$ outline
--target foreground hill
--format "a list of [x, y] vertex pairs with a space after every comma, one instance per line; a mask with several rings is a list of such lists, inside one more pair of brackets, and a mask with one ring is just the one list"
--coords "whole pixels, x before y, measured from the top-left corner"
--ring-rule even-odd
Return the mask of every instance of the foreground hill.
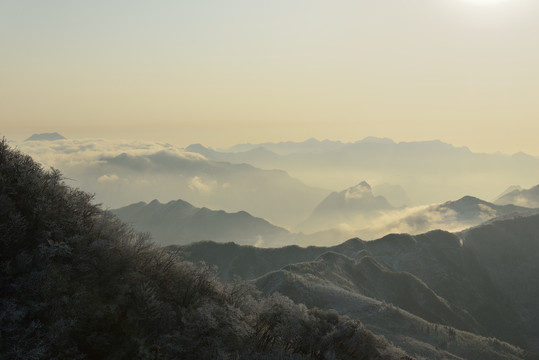
[[137, 230], [151, 233], [154, 240], [161, 245], [184, 244], [202, 240], [214, 240], [220, 242], [234, 241], [240, 244], [272, 243], [282, 244], [291, 239], [291, 235], [287, 230], [273, 225], [263, 219], [254, 217], [246, 212], [228, 213], [224, 211], [217, 211], [204, 208], [198, 208], [185, 201], [179, 200], [173, 201], [163, 204], [156, 200], [149, 203], [141, 202], [117, 209], [111, 211], [123, 221], [134, 226]]
[[257, 287], [266, 294], [278, 292], [306, 305], [334, 309], [362, 319], [371, 328], [384, 335], [411, 354], [428, 358], [456, 358], [479, 359], [510, 358], [517, 359], [539, 357], [519, 350], [514, 345], [539, 352], [538, 318], [539, 280], [539, 215], [495, 221], [457, 234], [435, 231], [420, 235], [393, 234], [374, 241], [350, 240], [337, 246], [300, 248], [292, 246], [279, 249], [259, 249], [228, 244], [202, 243], [183, 247], [187, 259], [204, 260], [219, 267], [221, 276], [226, 279], [237, 275], [253, 280]]
[[92, 204], [90, 194], [65, 186], [58, 171], [45, 171], [29, 157], [12, 150], [2, 140], [0, 149], [0, 359], [291, 359], [411, 359], [380, 336], [375, 336], [358, 321], [337, 313], [298, 305], [280, 294], [264, 298], [244, 283], [224, 284], [217, 281], [209, 268], [178, 260], [174, 253], [151, 245], [143, 235], [137, 234], [111, 214]]

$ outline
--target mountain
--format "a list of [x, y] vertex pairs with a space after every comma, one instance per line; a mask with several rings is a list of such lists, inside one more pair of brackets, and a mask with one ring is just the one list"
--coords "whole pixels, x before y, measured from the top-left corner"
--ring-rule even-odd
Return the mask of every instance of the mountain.
[[503, 293], [505, 298], [510, 299], [514, 311], [518, 314], [517, 318], [523, 323], [521, 332], [528, 332], [529, 341], [535, 344], [532, 349], [539, 352], [539, 343], [538, 339], [539, 329], [539, 286], [539, 236], [539, 215], [528, 217], [520, 217], [491, 223], [487, 225], [469, 229], [463, 234], [464, 246], [472, 250], [478, 260], [485, 268], [493, 282]]
[[0, 358], [5, 359], [270, 359], [305, 360], [315, 358], [413, 360], [381, 336], [376, 336], [359, 321], [330, 310], [307, 308], [281, 295], [262, 296], [246, 282], [220, 283], [207, 265], [198, 266], [179, 259], [178, 254], [152, 245], [146, 235], [137, 233], [110, 213], [93, 204], [91, 195], [66, 185], [58, 171], [44, 169], [29, 157], [8, 147], [5, 139], [0, 144]]
[[436, 207], [436, 210], [440, 212], [449, 211], [454, 211], [456, 215], [455, 218], [456, 220], [464, 223], [468, 222], [475, 225], [483, 221], [492, 219], [493, 218], [511, 215], [524, 214], [533, 212], [532, 209], [520, 206], [510, 205], [496, 205], [471, 196], [466, 196], [456, 201], [450, 201]]
[[[537, 355], [523, 350], [518, 347], [489, 336], [482, 336], [473, 331], [461, 330], [462, 326], [473, 327], [475, 322], [465, 310], [459, 309], [437, 294], [423, 282], [410, 273], [392, 271], [371, 257], [366, 256], [357, 261], [332, 253], [326, 253], [312, 262], [292, 265], [254, 280], [257, 286], [265, 295], [277, 292], [284, 294], [310, 307], [331, 308], [347, 314], [353, 318], [359, 318], [378, 334], [382, 334], [409, 354], [417, 358], [438, 359], [537, 359]], [[454, 328], [451, 323], [459, 324]]]
[[141, 202], [117, 209], [111, 211], [123, 221], [132, 225], [139, 231], [151, 233], [154, 240], [161, 245], [182, 244], [204, 240], [214, 240], [218, 242], [234, 241], [240, 244], [254, 244], [259, 243], [286, 244], [286, 241], [291, 239], [291, 234], [285, 229], [275, 226], [260, 218], [256, 218], [245, 212], [228, 213], [222, 210], [218, 211], [195, 207], [189, 203], [181, 200], [171, 201], [165, 204], [160, 203], [157, 199], [149, 203]]
[[54, 133], [46, 133], [34, 134], [29, 137], [24, 141], [49, 141], [62, 140], [66, 139], [65, 137], [56, 132], [52, 132]]
[[494, 219], [498, 219], [518, 215], [530, 215], [538, 212], [537, 210], [519, 206], [511, 205], [496, 205], [471, 196], [465, 196], [455, 201], [448, 201], [444, 203], [423, 207], [399, 210], [386, 213], [385, 218], [379, 219], [372, 225], [368, 228], [359, 229], [357, 232], [363, 237], [371, 239], [393, 232], [404, 232], [413, 234], [417, 234], [437, 229], [441, 229], [449, 231], [459, 231]]
[[511, 191], [506, 191], [495, 200], [495, 203], [501, 205], [512, 204], [516, 205], [529, 207], [534, 208], [539, 208], [539, 184], [529, 189], [516, 188]]
[[354, 186], [339, 192], [334, 192], [329, 195], [315, 208], [313, 215], [320, 216], [345, 215], [351, 213], [367, 213], [375, 211], [391, 209], [393, 208], [383, 196], [374, 196], [371, 187], [367, 182], [363, 181], [362, 182]]
[[394, 209], [383, 196], [374, 196], [370, 186], [367, 182], [363, 181], [356, 185], [339, 192], [333, 192], [326, 197], [321, 203], [317, 205], [310, 217], [304, 222], [299, 225], [300, 230], [317, 231], [324, 229], [338, 227], [341, 223], [354, 224], [357, 228], [358, 224], [363, 224], [379, 215], [380, 211]]
[[[359, 318], [372, 329], [385, 336], [412, 355], [433, 358], [493, 359], [498, 358], [537, 359], [538, 355], [519, 350], [515, 345], [531, 351], [539, 352], [539, 292], [539, 214], [525, 217], [515, 216], [507, 219], [494, 221], [454, 234], [443, 231], [433, 231], [419, 235], [391, 234], [374, 241], [350, 240], [337, 246], [300, 248], [295, 246], [276, 249], [260, 249], [229, 244], [204, 243], [194, 244], [182, 248], [192, 261], [203, 260], [218, 266], [221, 278], [240, 276], [252, 280], [263, 293], [270, 294], [276, 291], [308, 306], [331, 308]], [[446, 205], [454, 209], [466, 209], [470, 199]], [[508, 351], [502, 357], [500, 349]]]
[[495, 203], [497, 199], [498, 199], [516, 190], [520, 191], [524, 189], [519, 185], [510, 185], [505, 191], [499, 195], [498, 196], [494, 202]]

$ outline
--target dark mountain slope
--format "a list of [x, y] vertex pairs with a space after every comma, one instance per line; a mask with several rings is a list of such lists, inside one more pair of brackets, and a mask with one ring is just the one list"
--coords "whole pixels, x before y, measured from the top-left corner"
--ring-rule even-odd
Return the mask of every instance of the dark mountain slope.
[[[408, 312], [394, 304], [361, 294], [355, 290], [356, 284], [363, 283], [364, 287], [373, 289], [371, 295], [385, 296], [391, 294], [405, 305], [410, 307], [423, 306], [430, 300], [438, 304], [440, 313], [427, 315], [438, 317], [444, 313], [452, 316], [456, 315], [429, 289], [410, 274], [404, 273], [397, 274], [383, 270], [383, 266], [376, 264], [370, 257], [365, 257], [366, 263], [358, 262], [336, 253], [327, 253], [313, 262], [291, 265], [255, 280], [256, 284], [266, 295], [279, 292], [307, 305], [335, 309], [352, 317], [359, 317], [378, 333], [382, 334], [414, 356], [432, 359], [535, 359], [539, 357], [493, 338], [485, 338], [473, 333], [459, 330], [439, 322], [430, 322]], [[354, 269], [369, 275], [365, 280], [361, 276], [350, 277]], [[372, 276], [378, 280], [372, 282]]]
[[[283, 271], [291, 276], [280, 275], [281, 279], [288, 279], [280, 286], [272, 275], [272, 281], [264, 280], [264, 284], [274, 284], [266, 289], [276, 289], [301, 302], [314, 296], [308, 292], [311, 287], [327, 287], [372, 300], [398, 304], [409, 312], [441, 324], [472, 331], [483, 336], [493, 336], [537, 352], [539, 340], [537, 330], [539, 275], [537, 263], [539, 242], [539, 219], [536, 215], [492, 222], [459, 234], [435, 231], [420, 235], [392, 234], [378, 240], [366, 242], [358, 239], [352, 239], [338, 246], [301, 248], [261, 249], [228, 246], [228, 253], [221, 251], [222, 245], [212, 243], [194, 244], [184, 248], [188, 258], [211, 261], [212, 253], [221, 254], [218, 265], [223, 266], [221, 274], [224, 278], [238, 275], [252, 279], [257, 277], [266, 278], [265, 271]], [[372, 287], [360, 287], [345, 279], [354, 278], [352, 267], [339, 267], [338, 276], [328, 275], [321, 265], [314, 265], [318, 257], [329, 251], [339, 253], [360, 263], [364, 259], [374, 259], [372, 264], [377, 264], [390, 273], [406, 273], [420, 281], [454, 312], [454, 317], [435, 320], [426, 314], [440, 314], [436, 304], [417, 301], [407, 304], [389, 291], [376, 290]], [[294, 276], [306, 279], [309, 286], [299, 287], [290, 283]], [[338, 306], [339, 302], [347, 303], [347, 295], [339, 300], [332, 294], [332, 306]], [[317, 306], [329, 306], [329, 303], [322, 303]], [[265, 264], [259, 269], [254, 264]], [[467, 319], [460, 323], [454, 319]], [[305, 268], [312, 269], [310, 273], [305, 272]], [[240, 258], [241, 266], [236, 266]], [[389, 284], [393, 281], [384, 278]]]
[[464, 233], [464, 245], [473, 250], [482, 266], [486, 269], [492, 280], [503, 293], [503, 298], [510, 299], [524, 330], [530, 335], [528, 341], [535, 344], [534, 349], [539, 352], [539, 293], [539, 215], [528, 217], [521, 217], [509, 220], [498, 221], [487, 225], [471, 229]]
[[469, 330], [476, 330], [480, 327], [468, 314], [457, 308], [453, 308], [422, 281], [411, 273], [393, 271], [379, 262], [371, 256], [366, 255], [360, 258], [357, 262], [341, 254], [333, 252], [326, 252], [315, 261], [285, 266], [283, 270], [313, 278], [318, 277], [320, 282], [327, 282], [344, 289], [367, 297], [381, 300], [393, 304], [430, 322], [447, 324], [459, 328]]

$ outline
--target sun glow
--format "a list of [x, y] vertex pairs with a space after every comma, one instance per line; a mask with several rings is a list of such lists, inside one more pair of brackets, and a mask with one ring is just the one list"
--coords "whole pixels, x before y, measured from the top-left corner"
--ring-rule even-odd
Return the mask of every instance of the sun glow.
[[502, 3], [508, 1], [506, 0], [464, 0], [467, 2], [478, 5], [493, 5]]

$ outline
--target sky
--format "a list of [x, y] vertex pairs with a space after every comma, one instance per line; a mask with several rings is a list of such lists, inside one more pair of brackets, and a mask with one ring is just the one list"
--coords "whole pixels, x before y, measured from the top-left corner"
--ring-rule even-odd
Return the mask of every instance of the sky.
[[165, 141], [180, 145], [199, 143], [218, 148], [244, 142], [303, 140], [311, 138], [353, 141], [369, 136], [390, 137], [397, 141], [441, 140], [479, 152], [524, 152], [539, 156], [539, 0], [357, 0], [353, 1], [291, 0], [254, 1], [250, 0], [142, 1], [0, 0], [0, 134], [19, 141], [35, 133], [56, 131], [70, 138], [114, 138]]

